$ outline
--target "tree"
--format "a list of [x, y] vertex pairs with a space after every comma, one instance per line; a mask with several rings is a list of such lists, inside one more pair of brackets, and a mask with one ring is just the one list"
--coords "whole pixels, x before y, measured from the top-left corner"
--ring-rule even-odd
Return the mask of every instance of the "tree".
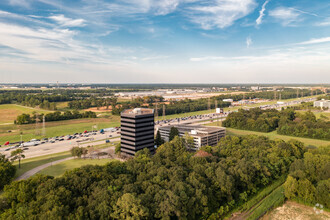
[[77, 147], [72, 147], [70, 151], [72, 156], [75, 157], [81, 158], [81, 156], [82, 156], [84, 152], [83, 153], [83, 148]]
[[114, 211], [112, 215], [113, 218], [120, 219], [136, 220], [139, 219], [147, 219], [147, 218], [149, 214], [148, 209], [144, 207], [141, 203], [141, 200], [140, 200], [133, 195], [129, 193], [125, 193], [122, 197], [119, 198], [114, 207]]
[[120, 155], [121, 149], [121, 145], [122, 144], [118, 143], [115, 148], [115, 154]]
[[188, 150], [192, 150], [194, 147], [194, 138], [191, 136], [186, 132], [184, 136], [185, 145]]
[[9, 183], [11, 183], [10, 182], [14, 176], [16, 172], [16, 167], [12, 165], [12, 164], [5, 156], [5, 155], [0, 154], [0, 190], [2, 190], [3, 186]]
[[175, 127], [171, 127], [169, 137], [169, 141], [170, 141], [174, 139], [174, 137], [179, 136], [179, 132], [177, 128]]
[[11, 152], [11, 160], [13, 161], [18, 160], [19, 162], [19, 169], [20, 167], [20, 162], [22, 158], [25, 158], [25, 155], [23, 154], [24, 150], [22, 149], [16, 149], [16, 150]]
[[158, 129], [155, 140], [155, 144], [157, 147], [163, 144], [164, 142], [164, 141], [161, 136], [160, 132]]

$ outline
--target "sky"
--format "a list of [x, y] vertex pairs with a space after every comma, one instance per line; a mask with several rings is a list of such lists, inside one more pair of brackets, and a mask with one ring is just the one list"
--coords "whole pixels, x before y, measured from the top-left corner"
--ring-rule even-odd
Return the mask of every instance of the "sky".
[[0, 83], [97, 83], [325, 83], [330, 83], [330, 0], [145, 0], [0, 0]]

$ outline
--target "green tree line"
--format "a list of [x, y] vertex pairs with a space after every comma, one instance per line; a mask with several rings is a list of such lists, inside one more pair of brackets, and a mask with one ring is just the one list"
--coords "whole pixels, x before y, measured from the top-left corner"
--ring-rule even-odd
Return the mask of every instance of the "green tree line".
[[304, 158], [296, 160], [291, 164], [290, 168], [290, 172], [288, 177], [284, 185], [285, 191], [285, 195], [288, 199], [292, 199], [302, 203], [314, 206], [318, 203], [329, 209], [330, 207], [330, 146], [326, 147], [322, 147], [318, 149], [312, 149], [304, 154]]
[[13, 122], [16, 124], [29, 124], [34, 123], [37, 121], [41, 122], [43, 121], [43, 117], [45, 116], [45, 120], [46, 122], [53, 121], [67, 120], [83, 118], [95, 118], [97, 117], [95, 112], [90, 111], [80, 112], [76, 110], [72, 110], [74, 111], [66, 111], [62, 113], [58, 111], [52, 113], [42, 114], [38, 114], [38, 115], [35, 113], [30, 115], [30, 114], [23, 113], [23, 114], [17, 116], [17, 119]]
[[316, 117], [312, 112], [308, 111], [304, 113], [295, 112], [294, 108], [290, 108], [284, 109], [280, 111], [273, 109], [262, 110], [259, 108], [254, 108], [248, 110], [240, 109], [236, 112], [230, 113], [222, 124], [223, 126], [228, 127], [239, 129], [256, 131], [263, 132], [270, 132], [276, 130], [278, 134], [293, 136], [298, 137], [303, 137], [319, 139], [330, 140], [330, 121], [323, 117], [316, 119]]

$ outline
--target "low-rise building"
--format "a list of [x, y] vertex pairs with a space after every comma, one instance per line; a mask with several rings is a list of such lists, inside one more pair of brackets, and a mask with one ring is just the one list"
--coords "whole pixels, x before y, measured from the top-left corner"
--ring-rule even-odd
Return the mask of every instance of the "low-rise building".
[[314, 107], [321, 107], [322, 109], [325, 108], [330, 108], [330, 100], [326, 100], [322, 99], [323, 100], [314, 101]]
[[172, 125], [160, 127], [159, 129], [161, 136], [165, 141], [169, 141], [169, 137], [170, 131], [172, 127], [176, 127], [178, 129], [180, 138], [186, 134], [186, 133], [194, 139], [194, 149], [192, 150], [198, 150], [200, 147], [205, 146], [216, 146], [220, 140], [220, 139], [226, 135], [226, 129], [222, 127], [218, 127], [206, 126], [196, 125], [183, 124], [179, 125]]

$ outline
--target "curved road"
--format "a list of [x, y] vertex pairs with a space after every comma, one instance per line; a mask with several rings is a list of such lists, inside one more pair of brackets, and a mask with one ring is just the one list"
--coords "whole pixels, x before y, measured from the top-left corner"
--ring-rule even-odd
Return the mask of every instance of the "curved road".
[[70, 158], [65, 158], [60, 160], [54, 161], [41, 165], [30, 170], [26, 172], [14, 180], [21, 180], [26, 179], [32, 176], [42, 170], [48, 167], [64, 161], [73, 159], [75, 157], [68, 157]]

